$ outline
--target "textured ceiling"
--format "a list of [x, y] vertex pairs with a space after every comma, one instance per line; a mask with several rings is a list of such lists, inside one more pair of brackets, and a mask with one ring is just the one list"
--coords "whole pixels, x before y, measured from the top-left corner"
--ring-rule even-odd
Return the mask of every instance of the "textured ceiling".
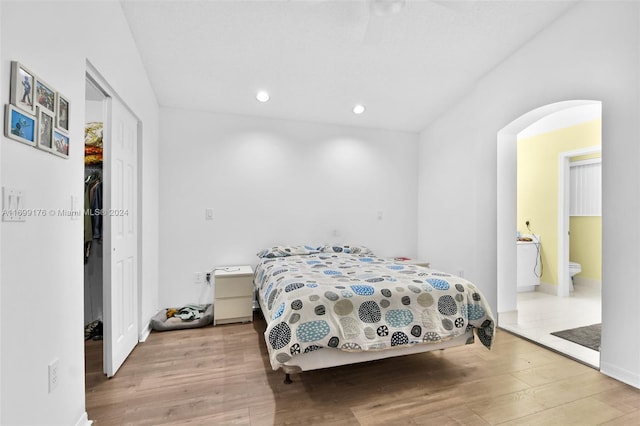
[[[577, 1], [426, 1], [407, 0], [399, 12], [380, 15], [371, 10], [371, 0], [333, 1], [321, 0], [257, 1], [121, 0], [122, 7], [161, 106], [418, 132], [473, 87], [476, 81], [570, 8]], [[256, 101], [255, 94], [258, 89], [268, 89], [272, 100], [263, 104]], [[367, 109], [361, 116], [351, 112], [355, 103], [363, 103]]]

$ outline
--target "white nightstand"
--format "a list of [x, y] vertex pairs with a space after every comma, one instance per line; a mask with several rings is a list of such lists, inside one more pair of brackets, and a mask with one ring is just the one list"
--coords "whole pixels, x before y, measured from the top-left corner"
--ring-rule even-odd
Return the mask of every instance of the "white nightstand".
[[251, 266], [245, 265], [238, 266], [220, 267], [214, 271], [214, 296], [213, 319], [213, 325], [237, 322], [250, 322], [253, 318], [253, 296], [254, 292], [253, 285], [253, 271]]

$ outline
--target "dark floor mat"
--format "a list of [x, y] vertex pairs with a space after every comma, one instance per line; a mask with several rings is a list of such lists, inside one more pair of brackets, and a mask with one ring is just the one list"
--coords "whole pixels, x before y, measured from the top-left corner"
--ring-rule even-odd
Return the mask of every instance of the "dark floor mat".
[[601, 324], [594, 324], [592, 325], [586, 326], [550, 333], [553, 335], [586, 347], [599, 352], [601, 341]]

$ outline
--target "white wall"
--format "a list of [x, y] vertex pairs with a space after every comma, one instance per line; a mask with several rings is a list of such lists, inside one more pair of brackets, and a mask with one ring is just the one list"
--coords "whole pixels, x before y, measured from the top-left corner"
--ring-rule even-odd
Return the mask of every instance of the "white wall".
[[[8, 102], [10, 60], [20, 61], [70, 100], [70, 158], [65, 160], [3, 137], [0, 141], [0, 183], [4, 186], [22, 189], [26, 192], [27, 207], [34, 209], [69, 209], [72, 196], [83, 198], [83, 160], [85, 77], [88, 58], [143, 122], [143, 205], [144, 225], [142, 237], [143, 315], [147, 319], [157, 310], [158, 226], [158, 106], [118, 2], [32, 2], [2, 1], [1, 20], [0, 89], [4, 103]], [[0, 344], [2, 348], [1, 413], [0, 424], [72, 425], [82, 423], [85, 417], [83, 324], [83, 277], [82, 220], [48, 216], [28, 219], [25, 223], [1, 223], [2, 240], [0, 250], [2, 300], [0, 308]], [[47, 385], [47, 365], [56, 357], [59, 361], [59, 386], [49, 395]]]
[[[640, 192], [627, 190], [630, 182], [638, 182], [638, 134], [639, 66], [638, 4], [630, 2], [581, 2], [468, 90], [467, 96], [421, 133], [419, 151], [419, 256], [431, 259], [435, 266], [463, 267], [496, 307], [496, 192], [497, 132], [517, 117], [538, 107], [563, 100], [590, 99], [602, 101], [603, 125], [603, 328], [601, 359], [603, 372], [640, 388], [640, 337], [626, 337], [623, 325], [634, 323], [639, 298], [638, 285], [640, 251], [637, 242], [640, 232]], [[440, 200], [443, 205], [439, 210], [430, 207], [430, 200]]]
[[[279, 244], [317, 244], [338, 242], [367, 245], [377, 254], [387, 256], [414, 256], [416, 252], [417, 134], [218, 114], [161, 108], [161, 171], [161, 303], [167, 306], [198, 302], [210, 303], [211, 294], [206, 287], [192, 283], [192, 273], [230, 264], [255, 264], [258, 259], [255, 255], [260, 249]], [[214, 221], [205, 221], [205, 208], [214, 209]]]

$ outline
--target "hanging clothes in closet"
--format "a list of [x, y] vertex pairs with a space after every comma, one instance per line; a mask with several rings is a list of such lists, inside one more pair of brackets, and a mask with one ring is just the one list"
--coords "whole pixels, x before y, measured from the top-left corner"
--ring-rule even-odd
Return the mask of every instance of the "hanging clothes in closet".
[[91, 252], [92, 245], [94, 241], [101, 242], [102, 238], [102, 211], [103, 207], [102, 194], [102, 180], [99, 172], [95, 171], [89, 174], [85, 180], [85, 195], [84, 206], [85, 210], [84, 221], [84, 242], [85, 246], [84, 255], [84, 262], [87, 263]]

